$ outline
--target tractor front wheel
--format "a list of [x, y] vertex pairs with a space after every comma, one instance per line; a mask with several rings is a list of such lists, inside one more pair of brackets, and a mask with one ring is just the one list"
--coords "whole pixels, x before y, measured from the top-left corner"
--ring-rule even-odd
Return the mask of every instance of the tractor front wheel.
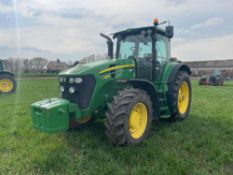
[[153, 114], [152, 104], [149, 95], [144, 91], [139, 89], [135, 89], [131, 88], [132, 89], [127, 89], [120, 92], [119, 95], [115, 96], [111, 104], [108, 104], [108, 110], [106, 113], [106, 119], [105, 123], [106, 129], [106, 134], [110, 143], [114, 145], [119, 145], [117, 146], [128, 144], [138, 144], [142, 142], [148, 135], [151, 126], [152, 120], [152, 112]]
[[171, 95], [171, 97], [169, 100], [171, 111], [172, 114], [171, 117], [172, 120], [183, 120], [187, 118], [190, 110], [191, 96], [192, 96], [191, 89], [191, 85], [189, 76], [186, 72], [182, 71], [179, 71], [176, 76], [174, 81], [169, 90]]

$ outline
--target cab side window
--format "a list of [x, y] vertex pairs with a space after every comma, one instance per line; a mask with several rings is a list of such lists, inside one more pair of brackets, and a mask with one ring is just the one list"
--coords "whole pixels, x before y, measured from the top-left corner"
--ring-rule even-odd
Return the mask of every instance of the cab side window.
[[144, 43], [141, 42], [139, 45], [139, 58], [153, 57], [152, 56], [152, 42]]
[[167, 61], [168, 58], [170, 57], [169, 52], [170, 47], [169, 43], [168, 38], [165, 37], [159, 34], [157, 36], [156, 48], [157, 52], [157, 62], [161, 64]]

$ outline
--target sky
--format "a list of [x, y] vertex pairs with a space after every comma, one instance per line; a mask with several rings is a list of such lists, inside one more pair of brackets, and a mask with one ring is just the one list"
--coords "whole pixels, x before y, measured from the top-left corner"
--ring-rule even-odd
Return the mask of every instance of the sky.
[[0, 0], [0, 58], [17, 57], [33, 57], [38, 56], [47, 58], [51, 60], [60, 59], [65, 61], [76, 60], [92, 54], [101, 54], [106, 53], [107, 48], [105, 40], [98, 35], [101, 32], [108, 34], [128, 28], [147, 26], [152, 25], [153, 18], [157, 17], [160, 21], [169, 20], [174, 27], [174, 37], [171, 42], [172, 52], [172, 56], [184, 61], [203, 60], [210, 60], [233, 59], [233, 0], [140, 0], [119, 0], [115, 1], [107, 0], [18, 0]]

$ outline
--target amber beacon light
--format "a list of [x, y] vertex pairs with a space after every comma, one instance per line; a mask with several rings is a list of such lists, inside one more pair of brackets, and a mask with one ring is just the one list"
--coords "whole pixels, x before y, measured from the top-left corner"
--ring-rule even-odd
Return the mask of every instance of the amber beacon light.
[[157, 18], [154, 18], [153, 20], [153, 24], [156, 25], [158, 25], [159, 21]]

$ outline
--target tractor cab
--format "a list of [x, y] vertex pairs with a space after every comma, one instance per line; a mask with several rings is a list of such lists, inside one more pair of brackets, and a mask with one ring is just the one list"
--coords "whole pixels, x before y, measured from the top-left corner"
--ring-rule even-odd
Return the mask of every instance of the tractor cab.
[[8, 62], [8, 65], [7, 62], [3, 60], [0, 60], [0, 72], [4, 71], [7, 72], [5, 71], [10, 71], [10, 67]]
[[[117, 40], [116, 53], [116, 59], [131, 59], [135, 61], [135, 68], [136, 78], [141, 79], [146, 79], [152, 81], [160, 80], [163, 71], [166, 64], [169, 60], [171, 56], [170, 51], [170, 40], [173, 36], [173, 26], [167, 26], [164, 30], [158, 27], [158, 21], [155, 21], [153, 26], [144, 27], [124, 30], [113, 34], [113, 38]], [[108, 37], [108, 49], [109, 57], [113, 57], [113, 46], [112, 41]], [[164, 24], [164, 22], [160, 24]]]

